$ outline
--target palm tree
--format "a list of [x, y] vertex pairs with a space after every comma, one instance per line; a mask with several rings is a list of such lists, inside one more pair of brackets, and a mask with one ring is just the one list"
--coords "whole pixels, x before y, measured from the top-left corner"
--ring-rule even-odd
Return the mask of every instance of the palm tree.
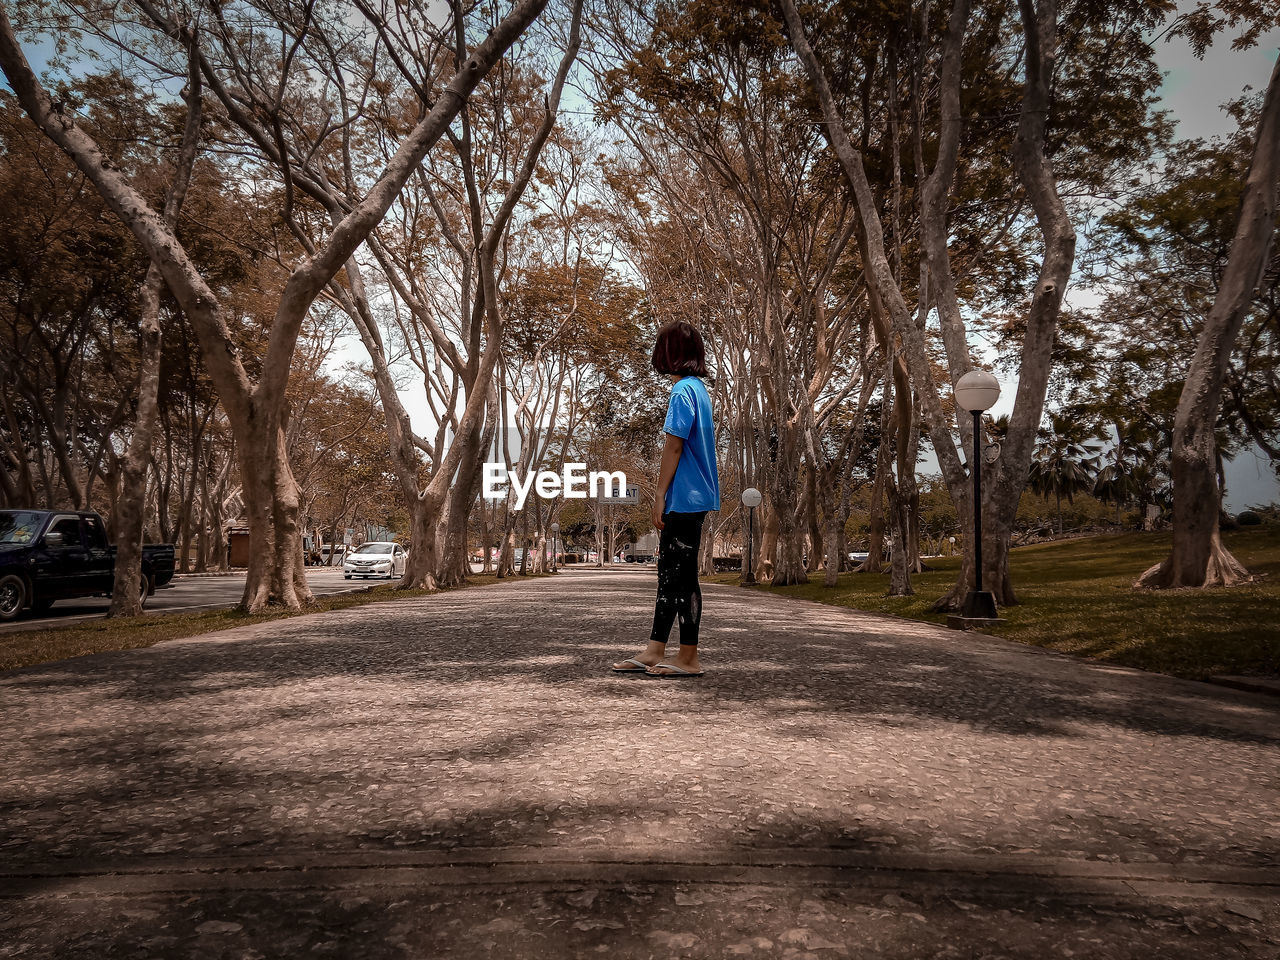
[[1092, 493], [1101, 501], [1113, 503], [1116, 508], [1116, 523], [1121, 523], [1121, 512], [1125, 504], [1140, 497], [1141, 487], [1138, 466], [1150, 458], [1144, 456], [1144, 427], [1134, 420], [1116, 419], [1113, 424], [1116, 434], [1115, 444], [1109, 452], [1111, 461], [1096, 474]]
[[1057, 508], [1057, 530], [1060, 537], [1063, 533], [1061, 502], [1064, 498], [1071, 504], [1076, 493], [1091, 490], [1094, 485], [1094, 476], [1098, 469], [1100, 447], [1079, 419], [1058, 413], [1049, 413], [1050, 425], [1048, 430], [1041, 428], [1038, 443], [1028, 477], [1028, 487], [1042, 496], [1054, 495]]
[[1168, 493], [1170, 464], [1168, 442], [1161, 434], [1138, 420], [1118, 420], [1113, 424], [1116, 431], [1116, 444], [1110, 451], [1110, 462], [1098, 472], [1094, 482], [1093, 493], [1099, 500], [1116, 504], [1118, 523], [1123, 505], [1135, 501], [1145, 518], [1146, 505], [1161, 500], [1162, 492]]
[[1099, 470], [1094, 480], [1093, 495], [1102, 502], [1114, 504], [1116, 509], [1116, 523], [1120, 525], [1123, 506], [1134, 498], [1136, 488], [1135, 477], [1130, 464], [1118, 457]]

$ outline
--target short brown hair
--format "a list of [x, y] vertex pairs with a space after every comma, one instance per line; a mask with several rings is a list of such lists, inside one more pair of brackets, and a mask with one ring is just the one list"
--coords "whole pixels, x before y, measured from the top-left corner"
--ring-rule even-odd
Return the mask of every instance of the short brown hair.
[[709, 378], [710, 374], [706, 366], [706, 356], [703, 338], [697, 329], [689, 322], [680, 320], [665, 324], [658, 331], [651, 359], [652, 365], [658, 373], [666, 375], [688, 375]]

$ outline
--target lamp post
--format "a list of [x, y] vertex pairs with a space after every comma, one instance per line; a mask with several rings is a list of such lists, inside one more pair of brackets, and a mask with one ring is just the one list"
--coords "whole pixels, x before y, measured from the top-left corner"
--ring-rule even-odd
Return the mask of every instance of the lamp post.
[[995, 405], [1000, 395], [999, 382], [990, 372], [976, 369], [961, 377], [955, 386], [954, 395], [957, 404], [973, 415], [973, 447], [970, 463], [973, 481], [975, 585], [967, 595], [962, 610], [962, 617], [973, 619], [997, 619], [997, 610], [994, 594], [983, 589], [981, 508], [982, 497], [981, 490], [981, 414]]
[[740, 580], [741, 585], [748, 585], [756, 583], [752, 558], [753, 536], [753, 520], [754, 510], [762, 501], [762, 493], [754, 487], [749, 487], [741, 492], [741, 501], [748, 510], [748, 529], [746, 547], [746, 560]]
[[550, 527], [553, 538], [552, 561], [552, 573], [558, 572], [557, 566], [558, 542], [558, 535], [560, 528], [559, 522], [553, 522]]

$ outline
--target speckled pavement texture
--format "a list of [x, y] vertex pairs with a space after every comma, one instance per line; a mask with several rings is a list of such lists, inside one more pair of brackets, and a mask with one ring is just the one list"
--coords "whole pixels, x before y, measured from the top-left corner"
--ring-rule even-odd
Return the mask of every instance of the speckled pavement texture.
[[720, 586], [704, 586], [703, 679], [671, 681], [610, 674], [608, 662], [637, 653], [647, 635], [656, 580], [650, 571], [581, 571], [308, 617], [0, 674], [0, 957], [922, 957], [1280, 957], [1280, 709], [1265, 696], [1091, 664], [985, 637]]

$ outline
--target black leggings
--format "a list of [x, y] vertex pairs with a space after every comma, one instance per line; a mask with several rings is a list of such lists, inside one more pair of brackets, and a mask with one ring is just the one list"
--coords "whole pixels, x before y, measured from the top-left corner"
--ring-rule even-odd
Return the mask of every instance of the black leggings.
[[657, 595], [651, 641], [666, 644], [674, 619], [679, 616], [681, 645], [697, 645], [702, 602], [698, 578], [698, 556], [702, 529], [706, 512], [681, 513], [669, 512], [663, 515], [664, 526], [659, 543]]

